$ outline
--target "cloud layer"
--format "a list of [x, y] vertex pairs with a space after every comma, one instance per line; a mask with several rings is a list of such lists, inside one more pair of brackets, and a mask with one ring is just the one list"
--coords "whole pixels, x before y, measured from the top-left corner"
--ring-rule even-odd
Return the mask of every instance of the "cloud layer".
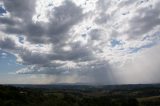
[[[12, 2], [9, 0], [3, 0], [0, 4], [0, 49], [16, 56], [17, 62], [26, 66], [25, 68], [16, 71], [17, 74], [24, 74], [45, 75], [51, 77], [47, 77], [50, 83], [69, 82], [75, 83], [78, 82], [102, 84], [131, 83], [152, 83], [160, 81], [157, 77], [155, 78], [152, 76], [157, 75], [159, 67], [160, 59], [158, 58], [160, 38], [159, 32], [160, 26], [160, 21], [159, 12], [160, 8], [159, 6], [160, 2], [157, 0], [136, 0], [132, 1], [128, 0], [121, 1], [113, 0], [84, 0], [80, 1], [72, 0], [47, 0], [49, 1], [41, 0], [13, 0]], [[138, 75], [138, 80], [134, 79], [132, 76]], [[153, 62], [156, 57], [157, 61]], [[149, 80], [146, 78], [152, 78]], [[153, 54], [155, 55], [148, 55]]]

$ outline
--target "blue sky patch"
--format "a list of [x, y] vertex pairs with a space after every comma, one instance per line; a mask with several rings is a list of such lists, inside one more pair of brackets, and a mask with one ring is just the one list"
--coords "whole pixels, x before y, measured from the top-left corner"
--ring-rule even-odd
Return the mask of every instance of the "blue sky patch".
[[24, 67], [23, 65], [19, 64], [16, 63], [16, 57], [13, 55], [8, 53], [1, 50], [0, 51], [0, 72], [3, 73], [15, 72], [17, 70]]
[[1, 5], [0, 8], [0, 15], [4, 15], [2, 14], [6, 13], [6, 11]]
[[112, 39], [111, 42], [110, 42], [112, 47], [114, 47], [118, 45], [122, 45], [122, 42], [121, 41], [116, 39]]

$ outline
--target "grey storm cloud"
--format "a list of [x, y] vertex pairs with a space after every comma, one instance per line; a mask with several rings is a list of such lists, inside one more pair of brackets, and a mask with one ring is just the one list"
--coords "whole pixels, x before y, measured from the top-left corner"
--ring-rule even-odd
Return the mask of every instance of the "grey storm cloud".
[[[11, 34], [13, 34], [24, 35], [30, 42], [38, 44], [39, 43], [52, 43], [55, 47], [54, 49], [56, 50], [54, 54], [50, 54], [46, 56], [45, 54], [33, 53], [31, 51], [27, 51], [22, 48], [24, 53], [19, 52], [22, 59], [23, 59], [24, 63], [28, 63], [33, 64], [42, 63], [40, 64], [46, 63], [47, 60], [53, 60], [55, 59], [66, 60], [68, 59], [73, 60], [80, 57], [88, 55], [89, 51], [83, 47], [72, 47], [75, 49], [69, 52], [64, 52], [61, 50], [61, 46], [69, 36], [68, 32], [72, 27], [74, 25], [83, 19], [83, 16], [82, 9], [70, 1], [64, 1], [64, 3], [63, 4], [59, 6], [54, 8], [54, 10], [50, 12], [49, 23], [38, 23], [40, 22], [34, 23], [32, 21], [32, 17], [34, 13], [35, 9], [35, 0], [34, 1], [30, 0], [31, 1], [21, 0], [16, 0], [12, 2], [8, 0], [4, 0], [4, 5], [6, 9], [11, 15], [11, 17], [1, 17], [0, 20], [1, 24], [7, 25], [6, 26], [6, 28], [4, 28], [0, 29], [6, 33]], [[13, 18], [18, 18], [22, 19], [22, 22], [20, 22]], [[21, 5], [19, 6], [16, 5]]]
[[6, 50], [15, 50], [16, 49], [16, 45], [14, 41], [9, 38], [5, 38], [5, 39], [0, 40], [0, 48]]
[[[154, 30], [159, 31], [158, 26], [159, 28], [160, 20], [159, 16], [160, 6], [159, 8], [160, 1], [152, 5], [146, 6], [144, 4], [149, 2], [149, 0], [143, 0], [143, 2], [138, 0], [131, 1], [131, 0], [120, 1], [104, 0], [99, 0], [95, 2], [95, 8], [92, 4], [93, 10], [88, 6], [86, 10], [90, 12], [85, 12], [85, 5], [77, 5], [75, 1], [69, 0], [64, 0], [59, 6], [50, 5], [51, 8], [47, 7], [46, 11], [47, 11], [46, 15], [47, 21], [38, 20], [41, 16], [41, 14], [43, 18], [43, 14], [36, 13], [42, 10], [37, 10], [37, 2], [40, 0], [3, 0], [2, 3], [6, 12], [4, 16], [0, 16], [0, 49], [9, 52], [17, 57], [17, 61], [26, 66], [26, 67], [21, 69], [16, 72], [18, 74], [36, 74], [55, 75], [60, 78], [57, 80], [67, 80], [64, 78], [69, 78], [73, 77], [72, 81], [73, 80], [78, 81], [84, 82], [82, 81], [90, 82], [98, 84], [113, 84], [118, 83], [118, 78], [115, 73], [121, 73], [116, 71], [118, 70], [122, 71], [131, 69], [130, 67], [139, 67], [139, 65], [136, 65], [136, 61], [140, 61], [139, 59], [135, 61], [135, 66], [133, 64], [129, 67], [124, 65], [128, 59], [135, 56], [136, 53], [131, 53], [129, 54], [127, 50], [136, 46], [140, 49], [139, 45], [142, 45], [149, 41], [144, 42], [139, 39], [150, 32]], [[133, 44], [130, 44], [130, 41], [124, 37], [124, 35], [133, 40]], [[126, 68], [116, 69], [122, 65]], [[138, 50], [137, 55], [143, 55], [141, 54]], [[158, 73], [157, 68], [154, 68], [156, 73]], [[120, 45], [117, 43], [118, 41], [123, 43]], [[159, 53], [158, 52], [156, 47], [155, 54]], [[112, 48], [111, 43], [116, 46]], [[13, 35], [16, 39], [11, 39]], [[122, 81], [129, 79], [131, 82], [130, 78], [127, 78]], [[129, 71], [125, 72], [124, 71], [124, 75]], [[121, 75], [122, 79], [125, 76]], [[154, 63], [160, 63], [158, 61]], [[93, 0], [87, 0], [90, 1], [95, 1]], [[142, 68], [136, 69], [141, 70]], [[35, 17], [37, 20], [34, 20]], [[146, 52], [143, 54], [146, 55]]]
[[28, 1], [24, 0], [14, 0], [14, 2], [9, 0], [3, 0], [4, 6], [7, 11], [11, 14], [11, 16], [18, 18], [20, 18], [26, 21], [29, 20], [29, 21], [31, 20], [33, 15], [35, 11], [35, 7], [34, 9], [36, 1], [37, 0], [26, 0]]
[[140, 36], [152, 30], [158, 26], [159, 26], [160, 22], [159, 13], [160, 15], [160, 6], [159, 8], [160, 3], [158, 3], [154, 6], [150, 5], [152, 6], [148, 7], [142, 8], [138, 10], [137, 11], [138, 15], [137, 15], [132, 19], [130, 21], [130, 29], [133, 29], [127, 32], [130, 36], [134, 38], [135, 37]]
[[67, 38], [67, 33], [73, 25], [74, 25], [80, 21], [82, 21], [82, 19], [84, 15], [82, 13], [82, 9], [79, 7], [78, 7], [73, 3], [69, 1], [65, 1], [63, 5], [60, 6], [55, 8], [54, 11], [53, 16], [55, 17], [50, 17], [50, 21], [49, 28], [47, 34], [49, 36], [53, 39], [50, 40], [53, 42], [58, 42], [63, 41], [63, 39]]
[[[21, 57], [23, 61], [22, 63], [28, 65], [35, 65], [47, 67], [57, 67], [58, 65], [57, 63], [57, 66], [54, 62], [54, 64], [50, 63], [55, 60], [65, 61], [63, 62], [70, 60], [68, 61], [81, 62], [89, 61], [94, 59], [92, 52], [87, 48], [83, 46], [76, 46], [72, 47], [72, 50], [70, 51], [65, 51], [61, 49], [61, 45], [60, 48], [56, 47], [54, 51], [54, 53], [50, 53], [48, 54], [35, 52], [35, 53], [31, 51], [25, 49], [19, 48], [21, 51], [17, 51], [19, 52], [19, 56]], [[60, 63], [59, 65], [64, 65]]]
[[[64, 61], [68, 60], [73, 61], [78, 61], [79, 59], [83, 60], [83, 61], [88, 59], [88, 57], [92, 58], [92, 54], [91, 52], [88, 48], [84, 46], [80, 46], [80, 43], [68, 44], [73, 49], [69, 51], [66, 51], [62, 50], [62, 47], [65, 46], [65, 41], [70, 37], [68, 33], [68, 32], [72, 27], [72, 26], [81, 21], [82, 21], [84, 15], [82, 12], [82, 8], [76, 6], [73, 2], [69, 1], [64, 1], [61, 6], [56, 7], [50, 12], [49, 16], [49, 23], [38, 22], [34, 23], [32, 21], [32, 16], [35, 10], [35, 1], [29, 0], [31, 1], [21, 0], [15, 0], [15, 2], [12, 2], [8, 0], [7, 0], [3, 2], [6, 9], [10, 14], [11, 12], [11, 17], [1, 17], [0, 20], [1, 24], [7, 25], [6, 26], [6, 28], [0, 29], [4, 32], [8, 34], [12, 34], [23, 35], [26, 37], [29, 42], [37, 44], [43, 44], [50, 43], [54, 46], [54, 50], [52, 54], [36, 53], [38, 52], [34, 53], [33, 52], [25, 49], [23, 47], [17, 49], [21, 49], [18, 52], [19, 56], [22, 60], [22, 63], [25, 64], [30, 65], [49, 66], [51, 65], [51, 61], [56, 60], [60, 60]], [[10, 45], [7, 41], [5, 42], [3, 41], [1, 45], [3, 45], [0, 47], [4, 48], [4, 44], [7, 46], [12, 46], [14, 45]], [[22, 22], [19, 21], [13, 18], [18, 18], [16, 17], [21, 18]], [[20, 7], [14, 6], [16, 5], [20, 5]], [[17, 55], [17, 50], [16, 53]]]
[[2, 24], [11, 25], [9, 26], [14, 26], [15, 24], [14, 20], [12, 20], [9, 18], [4, 17], [0, 17], [0, 23]]
[[30, 65], [35, 65], [33, 64], [38, 65], [45, 66], [45, 64], [49, 64], [49, 60], [50, 60], [48, 55], [47, 55], [40, 53], [33, 53], [29, 51], [25, 50], [22, 51], [24, 52], [21, 52], [19, 56], [23, 59], [23, 64]]
[[66, 60], [71, 60], [75, 61], [73, 60], [78, 61], [80, 58], [82, 61], [86, 61], [83, 59], [87, 59], [87, 60], [93, 56], [92, 52], [91, 51], [88, 47], [84, 46], [81, 46], [80, 43], [73, 43], [75, 44], [70, 44], [71, 48], [73, 49], [69, 51], [65, 51], [61, 49], [60, 50], [61, 46], [59, 48], [59, 46], [55, 48], [55, 55], [53, 55], [54, 60], [55, 59]]
[[[64, 1], [64, 2], [61, 6], [57, 7], [55, 7], [53, 11], [50, 12], [49, 23], [43, 23], [36, 22], [38, 23], [33, 23], [32, 19], [33, 15], [35, 12], [35, 1], [37, 0], [28, 0], [30, 1], [22, 0], [16, 0], [13, 2], [12, 2], [9, 0], [4, 0], [4, 5], [6, 9], [11, 15], [11, 17], [9, 18], [0, 18], [0, 23], [7, 25], [5, 29], [1, 30], [4, 31], [6, 33], [14, 34], [18, 34], [25, 35], [29, 41], [33, 42], [34, 43], [46, 43], [51, 42], [55, 43], [59, 42], [63, 42], [64, 39], [68, 37], [67, 31], [68, 32], [71, 28], [71, 27], [83, 19], [82, 9], [70, 1]], [[19, 18], [23, 21], [21, 22], [20, 22], [17, 20], [12, 20], [15, 18]], [[49, 39], [45, 39], [45, 37], [47, 38]]]
[[95, 40], [100, 39], [101, 31], [100, 29], [92, 29], [89, 33], [90, 36], [92, 40]]
[[[109, 12], [110, 13], [105, 12], [108, 11], [108, 8], [111, 8], [111, 1], [109, 1], [99, 0], [97, 3], [97, 8], [100, 8], [100, 12], [99, 10], [98, 15], [95, 19], [95, 23], [99, 24], [100, 25], [106, 25], [112, 27], [117, 25], [118, 26], [113, 28], [116, 30], [112, 30], [112, 32], [111, 36], [118, 36], [122, 35], [122, 36], [126, 34], [130, 39], [134, 39], [137, 38], [137, 39], [141, 37], [145, 34], [146, 34], [151, 31], [155, 29], [155, 28], [159, 26], [160, 22], [159, 15], [160, 14], [159, 9], [160, 11], [159, 4], [160, 4], [158, 1], [154, 6], [151, 1], [147, 0], [137, 1], [136, 0], [132, 1], [128, 0], [117, 3], [117, 5], [119, 8], [119, 10], [116, 10], [111, 13]], [[124, 21], [124, 23], [120, 24], [118, 19], [116, 20], [114, 20], [115, 16], [120, 13], [120, 9], [124, 8], [125, 6], [125, 10], [124, 14], [122, 11], [121, 15], [124, 17], [125, 15], [127, 18], [128, 14], [133, 14], [135, 15], [131, 18], [126, 19], [126, 21]], [[118, 28], [122, 28], [125, 27], [125, 23], [126, 22], [127, 22], [129, 29], [123, 32], [120, 32], [120, 34], [117, 30]], [[136, 6], [133, 8], [136, 10], [134, 14], [129, 8], [130, 5]], [[147, 6], [143, 6], [146, 5], [148, 3], [149, 5]], [[111, 24], [106, 23], [108, 22], [111, 22]]]
[[[67, 33], [72, 27], [74, 25], [83, 19], [82, 9], [81, 8], [76, 6], [75, 4], [70, 1], [65, 1], [61, 6], [57, 7], [55, 7], [53, 11], [49, 13], [49, 23], [31, 23], [27, 24], [26, 31], [28, 40], [34, 43], [46, 43], [50, 42], [53, 43], [57, 43], [62, 42], [62, 43], [70, 36]], [[44, 37], [48, 38], [45, 41]]]
[[[26, 28], [27, 24], [32, 23], [32, 17], [35, 12], [35, 6], [36, 0], [14, 0], [14, 2], [12, 2], [9, 0], [3, 0], [3, 3], [5, 8], [7, 12], [9, 12], [11, 16], [9, 17], [0, 17], [0, 23], [6, 25], [6, 27], [1, 29], [3, 32], [10, 34], [25, 34], [26, 30], [27, 32]], [[20, 19], [21, 21], [18, 20]]]

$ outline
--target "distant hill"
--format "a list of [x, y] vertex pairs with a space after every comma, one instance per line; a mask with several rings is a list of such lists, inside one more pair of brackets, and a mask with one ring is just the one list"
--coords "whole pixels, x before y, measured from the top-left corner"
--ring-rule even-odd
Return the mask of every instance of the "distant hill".
[[65, 84], [47, 84], [45, 85], [41, 84], [43, 85], [38, 84], [40, 85], [26, 84], [13, 84], [9, 85], [12, 86], [24, 88], [39, 88], [43, 89], [41, 88], [46, 89], [63, 89], [61, 90], [65, 89], [78, 90], [95, 90], [93, 89], [98, 90], [129, 90], [138, 89], [153, 88], [160, 88], [160, 84], [136, 84], [120, 85], [95, 85], [79, 84], [67, 84], [63, 83]]

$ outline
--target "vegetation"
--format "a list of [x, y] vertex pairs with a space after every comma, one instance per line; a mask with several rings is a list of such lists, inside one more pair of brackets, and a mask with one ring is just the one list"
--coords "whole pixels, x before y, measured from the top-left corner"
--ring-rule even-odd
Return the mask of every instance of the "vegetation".
[[58, 89], [60, 88], [56, 89], [32, 88], [13, 87], [11, 86], [0, 86], [0, 106], [160, 106], [160, 92], [159, 88], [155, 88], [131, 89], [120, 90], [116, 89], [111, 89], [109, 90], [105, 88], [106, 89], [97, 89], [89, 87], [89, 91], [88, 89], [82, 90], [78, 88], [79, 89]]

